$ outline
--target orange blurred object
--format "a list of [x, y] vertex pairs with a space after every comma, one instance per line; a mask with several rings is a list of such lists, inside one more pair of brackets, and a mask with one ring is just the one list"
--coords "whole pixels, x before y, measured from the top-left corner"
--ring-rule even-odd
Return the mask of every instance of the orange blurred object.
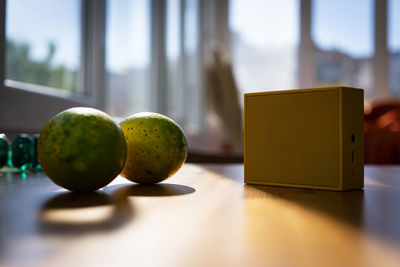
[[400, 100], [396, 101], [392, 100], [386, 100], [373, 103], [369, 109], [365, 111], [364, 120], [364, 128], [365, 164], [400, 164]]

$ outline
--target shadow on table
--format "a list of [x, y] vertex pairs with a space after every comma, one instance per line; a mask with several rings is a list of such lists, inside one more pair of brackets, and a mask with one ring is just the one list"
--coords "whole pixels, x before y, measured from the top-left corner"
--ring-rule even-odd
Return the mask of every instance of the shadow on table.
[[364, 190], [356, 190], [343, 192], [325, 191], [321, 190], [303, 189], [289, 188], [272, 186], [250, 185], [245, 185], [245, 191], [246, 197], [252, 197], [252, 193], [247, 192], [246, 189], [256, 189], [263, 192], [268, 196], [296, 203], [296, 204], [306, 208], [315, 210], [326, 214], [356, 226], [362, 225], [363, 221], [363, 212]]
[[[350, 225], [358, 230], [384, 239], [396, 245], [400, 245], [400, 209], [395, 205], [387, 205], [387, 203], [375, 189], [356, 190], [339, 192], [320, 190], [300, 189], [268, 186], [250, 185], [245, 185], [245, 198], [260, 197], [271, 197], [289, 201], [304, 208], [313, 210]], [[393, 193], [388, 191], [386, 197]], [[379, 216], [384, 214], [387, 216]]]
[[102, 192], [82, 193], [75, 193], [71, 192], [61, 193], [49, 199], [45, 202], [40, 210], [39, 219], [40, 230], [44, 233], [68, 234], [80, 234], [110, 231], [119, 228], [132, 219], [134, 215], [131, 196], [160, 197], [175, 196], [189, 194], [195, 192], [194, 188], [182, 185], [165, 183], [153, 185], [140, 185], [136, 184], [108, 186]]
[[99, 232], [110, 231], [119, 228], [131, 219], [133, 215], [133, 208], [126, 196], [120, 195], [109, 195], [103, 192], [79, 193], [68, 192], [66, 193], [61, 193], [51, 198], [44, 203], [40, 211], [39, 220], [40, 230], [45, 233], [70, 234], [77, 234]]
[[190, 194], [196, 191], [191, 187], [183, 185], [166, 183], [162, 183], [160, 184], [145, 185], [135, 184], [131, 184], [122, 186], [118, 188], [115, 192], [117, 194], [122, 194], [128, 196], [154, 197], [161, 197], [176, 196]]

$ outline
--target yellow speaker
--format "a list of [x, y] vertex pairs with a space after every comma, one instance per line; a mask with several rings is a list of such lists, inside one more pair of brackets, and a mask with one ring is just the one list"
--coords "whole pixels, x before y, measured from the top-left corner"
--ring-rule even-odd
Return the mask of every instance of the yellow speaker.
[[332, 190], [341, 191], [362, 188], [364, 184], [363, 103], [364, 95], [362, 89], [343, 87], [320, 88], [254, 93], [244, 94], [244, 126], [245, 130], [244, 155], [244, 183]]

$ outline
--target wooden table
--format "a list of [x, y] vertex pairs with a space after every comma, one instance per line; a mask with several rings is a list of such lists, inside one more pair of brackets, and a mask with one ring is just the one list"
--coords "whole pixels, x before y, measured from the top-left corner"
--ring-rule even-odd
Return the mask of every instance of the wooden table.
[[198, 165], [186, 164], [177, 174], [158, 186], [138, 186], [120, 177], [101, 191], [91, 194], [72, 194], [53, 184], [44, 174], [0, 174], [0, 266], [192, 266], [400, 266], [400, 167], [366, 167], [366, 185], [364, 189], [345, 193], [247, 185], [243, 184], [243, 165]]

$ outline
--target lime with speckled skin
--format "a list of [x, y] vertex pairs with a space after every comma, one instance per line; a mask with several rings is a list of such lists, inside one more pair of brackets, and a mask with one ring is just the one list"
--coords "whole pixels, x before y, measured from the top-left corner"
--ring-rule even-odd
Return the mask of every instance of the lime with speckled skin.
[[160, 182], [166, 179], [178, 171], [186, 159], [188, 144], [183, 131], [179, 125], [168, 117], [155, 113], [144, 112], [135, 114], [122, 121], [120, 125], [125, 137], [127, 145], [127, 157], [125, 165], [121, 173], [122, 176], [134, 182], [142, 184], [151, 184]]
[[105, 186], [113, 180], [119, 173], [122, 169], [126, 158], [126, 145], [124, 137], [119, 125], [112, 120], [107, 114], [96, 109], [79, 107], [66, 110], [58, 114], [48, 121], [41, 131], [38, 142], [38, 160], [44, 171], [53, 182], [69, 190], [78, 192], [93, 191]]

